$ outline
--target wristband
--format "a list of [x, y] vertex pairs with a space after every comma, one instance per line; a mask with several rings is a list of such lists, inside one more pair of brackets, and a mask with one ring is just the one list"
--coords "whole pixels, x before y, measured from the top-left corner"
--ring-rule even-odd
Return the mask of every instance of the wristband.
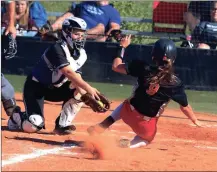
[[122, 59], [123, 59], [125, 51], [125, 48], [121, 46], [119, 46], [117, 52], [117, 57], [121, 58]]

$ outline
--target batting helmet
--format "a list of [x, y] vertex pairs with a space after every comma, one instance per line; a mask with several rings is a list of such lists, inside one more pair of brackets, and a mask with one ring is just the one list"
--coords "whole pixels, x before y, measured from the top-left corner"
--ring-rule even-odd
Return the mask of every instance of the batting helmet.
[[171, 59], [173, 63], [174, 63], [174, 62], [176, 58], [177, 50], [175, 45], [173, 41], [169, 39], [159, 39], [159, 40], [155, 42], [152, 52], [152, 57], [154, 62], [155, 61], [158, 65], [162, 65], [164, 64], [164, 60], [167, 59]]

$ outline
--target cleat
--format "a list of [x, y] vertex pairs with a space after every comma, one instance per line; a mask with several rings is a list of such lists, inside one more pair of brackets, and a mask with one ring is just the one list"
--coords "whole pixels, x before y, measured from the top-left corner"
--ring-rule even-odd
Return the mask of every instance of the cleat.
[[60, 127], [59, 125], [56, 125], [54, 131], [52, 131], [56, 134], [61, 135], [65, 135], [72, 134], [76, 129], [77, 128], [73, 125], [68, 126], [64, 127]]

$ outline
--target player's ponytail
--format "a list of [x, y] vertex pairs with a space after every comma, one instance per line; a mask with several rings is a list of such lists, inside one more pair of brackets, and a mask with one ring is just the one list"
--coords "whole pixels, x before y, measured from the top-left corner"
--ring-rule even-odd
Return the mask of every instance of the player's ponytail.
[[158, 84], [162, 82], [164, 82], [169, 83], [172, 79], [173, 73], [174, 75], [173, 67], [173, 63], [171, 59], [166, 59], [162, 62], [164, 63], [163, 65], [158, 67], [157, 69], [157, 73], [156, 71], [153, 71], [149, 79], [148, 80], [149, 84]]

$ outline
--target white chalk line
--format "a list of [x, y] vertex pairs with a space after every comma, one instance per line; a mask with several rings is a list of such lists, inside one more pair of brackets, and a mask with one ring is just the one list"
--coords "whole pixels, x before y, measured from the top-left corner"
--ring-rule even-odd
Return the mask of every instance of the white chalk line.
[[[12, 157], [7, 160], [2, 160], [2, 167], [9, 165], [18, 163], [23, 162], [26, 160], [28, 160], [38, 158], [42, 156], [44, 156], [52, 154], [58, 154], [62, 151], [69, 149], [75, 148], [77, 146], [73, 145], [63, 145], [63, 147], [58, 147], [50, 149], [35, 149], [32, 153], [26, 154], [14, 154], [13, 157]], [[78, 155], [79, 153], [74, 152], [72, 153], [68, 153], [66, 154], [74, 155]]]
[[208, 149], [217, 150], [217, 147], [211, 146], [204, 146], [196, 145], [198, 146], [194, 146], [194, 147], [202, 149]]
[[[217, 128], [217, 124], [204, 124], [204, 128]], [[190, 126], [197, 127], [195, 124], [189, 124]]]

